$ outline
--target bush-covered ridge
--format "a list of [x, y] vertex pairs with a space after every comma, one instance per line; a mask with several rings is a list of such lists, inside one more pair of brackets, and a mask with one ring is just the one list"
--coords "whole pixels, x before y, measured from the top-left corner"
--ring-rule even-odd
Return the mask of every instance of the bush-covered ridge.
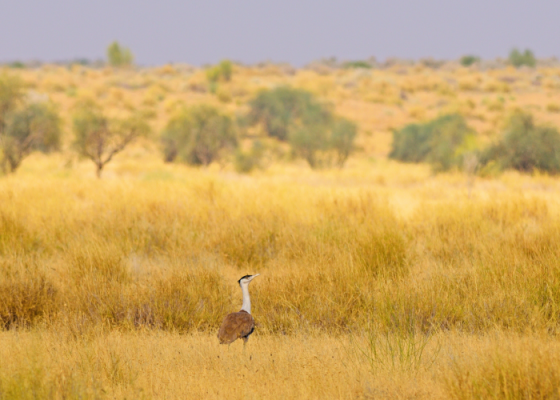
[[[390, 153], [393, 133], [409, 125], [421, 125], [445, 115], [460, 115], [475, 134], [476, 140], [466, 143], [468, 150], [475, 144], [480, 160], [489, 144], [498, 142], [504, 131], [504, 126], [514, 109], [523, 109], [532, 114], [536, 125], [560, 126], [560, 114], [553, 98], [559, 88], [557, 68], [552, 64], [540, 64], [534, 67], [513, 68], [505, 62], [490, 67], [484, 59], [464, 68], [459, 63], [436, 66], [434, 62], [409, 63], [393, 60], [391, 66], [380, 67], [380, 63], [370, 58], [371, 68], [294, 69], [282, 64], [263, 63], [252, 68], [225, 60], [216, 65], [200, 69], [181, 65], [169, 65], [152, 69], [135, 67], [96, 69], [78, 63], [66, 69], [53, 66], [39, 68], [10, 70], [9, 74], [20, 79], [20, 89], [13, 93], [22, 110], [26, 104], [45, 103], [60, 121], [60, 148], [71, 158], [70, 145], [73, 140], [72, 121], [77, 105], [86, 101], [96, 104], [109, 121], [122, 121], [133, 115], [138, 123], [142, 118], [152, 129], [151, 142], [160, 144], [160, 136], [169, 122], [182, 110], [201, 103], [215, 108], [238, 124], [237, 147], [223, 152], [227, 157], [218, 157], [220, 165], [236, 165], [237, 170], [246, 172], [278, 162], [293, 161], [297, 156], [315, 167], [340, 165], [353, 154], [359, 158], [383, 157]], [[278, 94], [281, 88], [287, 88], [286, 93], [297, 93], [282, 100], [291, 104], [297, 112], [285, 112], [276, 106], [267, 110], [279, 115], [280, 125], [268, 119], [269, 127], [261, 117], [256, 124], [251, 111], [263, 93]], [[438, 161], [433, 163], [437, 170], [456, 168], [460, 158], [453, 155], [443, 160], [441, 153], [448, 150], [439, 149]], [[13, 164], [25, 163], [26, 150], [21, 152], [24, 157], [13, 157]], [[277, 125], [285, 132], [267, 132], [272, 125]], [[332, 60], [324, 60], [323, 65], [339, 65]], [[28, 149], [46, 149], [43, 143]], [[10, 170], [6, 155], [4, 159], [5, 171]], [[7, 146], [4, 153], [12, 152], [13, 146]], [[483, 171], [498, 169], [491, 165]], [[494, 159], [495, 166], [505, 164]], [[466, 61], [477, 59], [473, 56]]]

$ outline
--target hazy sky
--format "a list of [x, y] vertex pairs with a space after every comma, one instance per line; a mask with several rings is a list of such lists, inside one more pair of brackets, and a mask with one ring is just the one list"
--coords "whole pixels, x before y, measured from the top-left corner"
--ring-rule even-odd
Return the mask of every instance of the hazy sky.
[[469, 52], [487, 58], [506, 56], [512, 47], [531, 48], [538, 57], [560, 56], [560, 0], [313, 0], [203, 0], [195, 1], [159, 0], [0, 0], [2, 14], [0, 22], [0, 61], [39, 59], [45, 61], [66, 60], [82, 57], [93, 59], [104, 58], [107, 45], [114, 39], [131, 48], [138, 64], [151, 65], [172, 62], [184, 62], [197, 65], [212, 63], [224, 58], [250, 63], [267, 60], [284, 61], [299, 65], [324, 57], [336, 56], [340, 59], [361, 59], [374, 56], [381, 60], [392, 56], [404, 58], [456, 58]]

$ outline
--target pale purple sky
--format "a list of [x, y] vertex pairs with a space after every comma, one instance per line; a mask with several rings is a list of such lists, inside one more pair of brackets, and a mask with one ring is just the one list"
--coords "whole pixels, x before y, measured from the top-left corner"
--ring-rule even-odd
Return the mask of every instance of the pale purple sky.
[[104, 58], [107, 45], [114, 39], [131, 48], [140, 65], [154, 65], [169, 62], [182, 62], [198, 65], [216, 62], [224, 58], [250, 63], [268, 60], [289, 62], [295, 65], [302, 65], [318, 58], [334, 56], [346, 60], [374, 56], [381, 60], [392, 57], [416, 59], [426, 57], [453, 59], [471, 53], [486, 58], [505, 57], [512, 47], [531, 48], [538, 57], [560, 56], [560, 0], [318, 0], [211, 0], [189, 1], [167, 0], [0, 0], [0, 61], [29, 60], [36, 59], [44, 61], [68, 60], [81, 57], [92, 59]]

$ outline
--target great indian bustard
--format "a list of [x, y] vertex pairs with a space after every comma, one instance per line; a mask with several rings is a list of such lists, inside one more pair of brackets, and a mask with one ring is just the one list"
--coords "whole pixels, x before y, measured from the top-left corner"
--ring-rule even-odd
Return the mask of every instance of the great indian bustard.
[[239, 312], [231, 313], [225, 317], [217, 335], [220, 341], [220, 344], [230, 344], [240, 338], [244, 340], [244, 350], [250, 334], [254, 331], [255, 322], [251, 314], [251, 304], [248, 287], [250, 282], [260, 274], [256, 274], [254, 275], [246, 275], [240, 278], [238, 282], [242, 290], [243, 298], [242, 308]]

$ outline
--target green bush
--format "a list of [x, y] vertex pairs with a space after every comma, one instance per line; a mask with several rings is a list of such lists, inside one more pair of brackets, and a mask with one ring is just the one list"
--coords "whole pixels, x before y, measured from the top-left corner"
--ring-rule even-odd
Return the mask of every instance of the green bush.
[[472, 55], [464, 55], [466, 56], [462, 56], [459, 61], [461, 65], [467, 67], [479, 62], [480, 62], [480, 58], [476, 56]]
[[6, 125], [6, 121], [7, 115], [22, 103], [24, 92], [24, 86], [22, 80], [13, 75], [2, 73], [0, 76], [0, 136], [4, 132]]
[[206, 79], [208, 80], [210, 91], [210, 93], [216, 93], [218, 88], [218, 82], [222, 81], [229, 82], [233, 73], [233, 64], [228, 60], [223, 60], [218, 64], [206, 70]]
[[475, 135], [462, 116], [455, 114], [443, 116], [423, 124], [411, 124], [393, 132], [393, 139], [392, 150], [388, 157], [398, 160], [408, 162], [429, 162], [435, 170], [448, 170], [454, 167], [459, 167], [462, 163], [464, 154], [473, 150], [475, 146]]
[[331, 148], [335, 150], [336, 154], [336, 164], [341, 168], [352, 152], [355, 150], [354, 141], [357, 135], [357, 127], [355, 123], [343, 118], [337, 118], [332, 127], [330, 141]]
[[1, 138], [0, 143], [2, 154], [3, 170], [13, 172], [19, 167], [23, 159], [30, 153], [35, 150], [46, 152], [60, 149], [61, 139], [60, 119], [58, 114], [52, 104], [46, 103], [34, 103], [25, 106], [9, 115], [5, 131]]
[[26, 67], [24, 63], [20, 61], [14, 61], [10, 63], [7, 65], [11, 68], [16, 69], [25, 69], [25, 67]]
[[270, 90], [264, 90], [259, 92], [249, 103], [250, 110], [247, 116], [247, 123], [250, 125], [261, 125], [266, 133], [271, 137], [284, 141], [288, 141], [288, 130], [296, 121], [302, 118], [304, 114], [313, 109], [319, 109], [322, 107], [310, 92], [283, 86]]
[[222, 79], [226, 81], [230, 81], [232, 77], [233, 67], [233, 63], [229, 60], [222, 60], [218, 65]]
[[401, 161], [415, 163], [427, 161], [426, 160], [431, 148], [430, 146], [431, 134], [430, 130], [423, 124], [410, 124], [399, 130], [395, 130], [393, 133], [393, 138], [392, 149], [388, 157], [394, 159]]
[[236, 127], [234, 121], [228, 116], [220, 112], [217, 108], [207, 105], [200, 105], [187, 109], [183, 109], [170, 120], [162, 134], [165, 162], [171, 162], [177, 160], [195, 165], [208, 165], [212, 162], [220, 159], [224, 150], [236, 147], [237, 143]]
[[551, 173], [560, 173], [560, 134], [556, 128], [551, 126], [539, 126], [535, 124], [534, 119], [530, 114], [523, 112], [516, 112], [509, 120], [503, 136], [501, 140], [484, 151], [481, 160], [482, 164], [487, 165], [495, 163], [502, 169], [515, 169], [520, 171], [529, 172], [536, 170], [545, 171]]
[[0, 163], [4, 172], [14, 172], [20, 165], [23, 159], [30, 153], [35, 150], [47, 152], [53, 150], [58, 150], [60, 146], [60, 119], [53, 105], [47, 102], [37, 103], [24, 102], [24, 85], [20, 79], [12, 75], [2, 74], [0, 78]]
[[354, 142], [357, 132], [357, 126], [351, 121], [335, 116], [330, 109], [320, 102], [309, 92], [284, 86], [271, 90], [262, 91], [249, 103], [250, 109], [246, 119], [248, 125], [261, 125], [268, 136], [284, 141], [288, 141], [296, 155], [305, 159], [312, 168], [328, 167], [334, 165], [341, 167], [354, 149]]
[[107, 56], [109, 64], [114, 67], [122, 67], [131, 66], [134, 60], [133, 55], [129, 49], [122, 46], [116, 41], [112, 42], [107, 49]]
[[261, 141], [257, 140], [253, 143], [251, 150], [248, 152], [244, 152], [240, 149], [236, 150], [234, 162], [235, 170], [240, 173], [248, 173], [256, 168], [260, 168], [263, 166], [261, 164], [263, 156], [264, 156], [265, 148]]
[[367, 69], [371, 69], [372, 67], [371, 63], [367, 61], [359, 60], [355, 61], [349, 61], [344, 63], [342, 67], [349, 69], [360, 69], [358, 68]]
[[354, 149], [353, 143], [357, 133], [357, 126], [352, 122], [343, 118], [338, 118], [333, 116], [327, 111], [319, 112], [316, 110], [304, 116], [301, 123], [290, 129], [289, 137], [289, 141], [295, 154], [305, 159], [312, 168], [320, 168], [334, 166], [342, 167], [349, 156]]
[[516, 48], [514, 48], [509, 55], [509, 60], [510, 64], [516, 67], [524, 66], [534, 67], [536, 64], [536, 60], [534, 55], [532, 51], [527, 48], [523, 53]]
[[332, 121], [332, 116], [329, 111], [320, 107], [311, 107], [305, 111], [299, 120], [295, 121], [289, 129], [288, 138], [293, 150], [295, 154], [303, 158], [307, 161], [311, 168], [317, 168], [331, 165], [330, 155], [328, 151], [330, 147], [329, 138]]
[[218, 64], [206, 70], [206, 77], [209, 83], [211, 92], [214, 93], [216, 92], [218, 81], [230, 81], [232, 77], [233, 69], [233, 63], [229, 60], [223, 60]]

